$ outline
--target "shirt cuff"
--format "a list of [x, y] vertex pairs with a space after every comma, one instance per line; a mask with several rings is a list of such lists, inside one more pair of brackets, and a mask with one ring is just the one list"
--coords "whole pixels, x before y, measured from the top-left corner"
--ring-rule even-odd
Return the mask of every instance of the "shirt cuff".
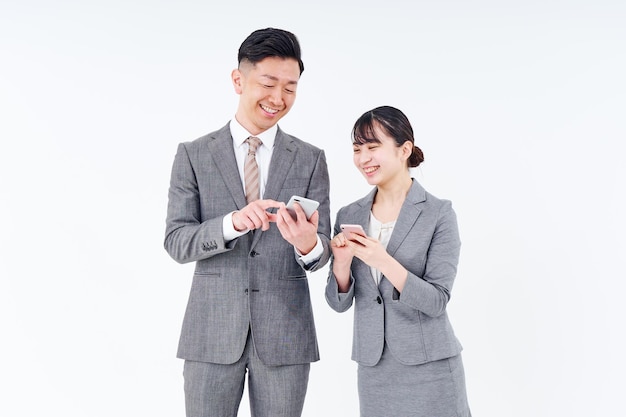
[[227, 242], [245, 234], [250, 230], [247, 229], [242, 231], [238, 231], [234, 228], [232, 220], [233, 211], [224, 216], [223, 221], [223, 229], [222, 227], [224, 239]]
[[294, 247], [295, 252], [299, 256], [301, 261], [306, 265], [307, 265], [319, 259], [323, 253], [323, 246], [320, 238], [317, 235], [317, 241], [316, 245], [307, 255], [303, 255]]

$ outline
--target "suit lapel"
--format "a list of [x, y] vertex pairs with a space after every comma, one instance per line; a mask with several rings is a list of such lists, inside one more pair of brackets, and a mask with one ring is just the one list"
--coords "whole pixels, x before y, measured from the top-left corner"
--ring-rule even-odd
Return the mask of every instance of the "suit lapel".
[[363, 226], [366, 232], [369, 226], [371, 209], [372, 209], [373, 201], [375, 197], [377, 192], [377, 188], [375, 186], [374, 189], [370, 191], [370, 193], [360, 200], [358, 202], [358, 206], [354, 214], [354, 222]]
[[[354, 223], [362, 225], [367, 233], [368, 228], [369, 228], [371, 209], [377, 190], [376, 186], [369, 194], [359, 201], [358, 206], [354, 214]], [[368, 281], [369, 285], [377, 292], [379, 291], [371, 274], [371, 271], [369, 266], [359, 259], [355, 257], [353, 261], [356, 270], [354, 274], [355, 277], [365, 277], [365, 281]]]
[[238, 209], [241, 209], [247, 205], [240, 176], [238, 170], [233, 148], [232, 137], [229, 131], [228, 125], [217, 132], [216, 135], [210, 138], [207, 145], [210, 154], [213, 158], [216, 165]]
[[393, 256], [407, 236], [415, 224], [421, 212], [421, 209], [418, 203], [425, 201], [425, 191], [417, 181], [413, 180], [412, 185], [403, 204], [394, 228], [389, 242], [387, 246], [387, 252]]
[[285, 180], [297, 153], [297, 148], [293, 141], [279, 129], [278, 129], [271, 158], [267, 181], [265, 185], [265, 191], [262, 199], [272, 199], [276, 200], [279, 196]]

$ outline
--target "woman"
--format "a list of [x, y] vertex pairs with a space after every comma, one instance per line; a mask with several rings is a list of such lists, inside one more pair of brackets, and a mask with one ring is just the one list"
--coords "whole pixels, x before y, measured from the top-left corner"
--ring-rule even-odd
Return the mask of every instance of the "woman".
[[[410, 175], [409, 167], [417, 167], [424, 160], [422, 151], [414, 145], [413, 130], [407, 117], [398, 109], [384, 105], [365, 113], [356, 121], [352, 133], [354, 165], [374, 188], [368, 195], [340, 209], [337, 215], [331, 245], [333, 255], [326, 291], [327, 302], [335, 311], [344, 312], [355, 302], [352, 360], [358, 362], [358, 387], [361, 417], [466, 417], [471, 416], [466, 395], [464, 371], [461, 356], [462, 348], [451, 327], [446, 311], [456, 273], [460, 247], [456, 216], [449, 201], [439, 199], [430, 194]], [[350, 233], [350, 240], [339, 230], [342, 224], [361, 224], [368, 237]]]

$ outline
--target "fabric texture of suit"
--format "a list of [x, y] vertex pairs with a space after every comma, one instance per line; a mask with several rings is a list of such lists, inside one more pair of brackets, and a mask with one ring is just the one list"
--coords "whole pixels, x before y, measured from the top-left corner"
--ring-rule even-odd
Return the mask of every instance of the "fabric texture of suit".
[[265, 365], [303, 364], [319, 360], [319, 355], [306, 271], [314, 271], [324, 266], [330, 257], [329, 242], [330, 228], [329, 181], [325, 155], [322, 150], [285, 133], [278, 128], [263, 198], [286, 202], [294, 194], [320, 201], [318, 233], [324, 249], [319, 261], [303, 266], [291, 244], [284, 240], [273, 222], [267, 231], [255, 230], [228, 242], [223, 239], [222, 218], [230, 212], [243, 208], [247, 204], [233, 149], [232, 138], [228, 124], [221, 129], [193, 141], [179, 144], [172, 170], [166, 226], [165, 248], [172, 258], [181, 263], [196, 262], [188, 303], [183, 322], [177, 356], [187, 360], [225, 364], [234, 363], [241, 357], [250, 328], [256, 353]]
[[[383, 275], [379, 287], [375, 284], [368, 266], [358, 258], [353, 258], [351, 269], [351, 284], [347, 293], [338, 293], [338, 286], [331, 267], [326, 288], [326, 298], [329, 305], [338, 312], [346, 312], [355, 302], [352, 359], [362, 365], [375, 366], [380, 359], [386, 342], [389, 350], [398, 361], [406, 365], [414, 365], [451, 357], [460, 353], [462, 348], [454, 333], [446, 312], [457, 269], [460, 250], [460, 242], [455, 214], [449, 201], [438, 199], [428, 192], [415, 179], [403, 204], [386, 250], [410, 272], [401, 295]], [[340, 209], [336, 218], [334, 233], [339, 233], [339, 225], [343, 223], [355, 223], [367, 228], [376, 188], [365, 197]]]

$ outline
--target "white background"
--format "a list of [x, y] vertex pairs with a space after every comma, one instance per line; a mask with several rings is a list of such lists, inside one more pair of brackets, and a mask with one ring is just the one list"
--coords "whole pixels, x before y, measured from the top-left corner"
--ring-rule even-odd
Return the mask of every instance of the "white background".
[[[301, 41], [305, 66], [294, 109], [279, 125], [286, 131], [326, 149], [331, 179], [331, 214], [370, 190], [351, 163], [350, 128], [360, 113], [383, 104], [397, 106], [409, 116], [427, 160], [415, 175], [432, 194], [452, 200], [458, 215], [463, 246], [459, 272], [448, 312], [463, 346], [469, 398], [474, 417], [613, 416], [623, 410], [624, 340], [625, 171], [621, 147], [626, 135], [625, 113], [626, 81], [626, 3], [617, 0], [559, 1], [355, 1], [350, 7], [338, 1], [295, 2], [253, 1], [224, 2], [135, 0], [73, 1], [0, 0], [0, 277], [0, 416], [180, 416], [184, 415], [182, 362], [174, 357], [194, 265], [178, 265], [164, 252], [163, 243], [169, 174], [177, 144], [221, 127], [233, 116], [238, 98], [229, 82], [239, 44], [254, 29], [271, 26], [292, 30]], [[337, 314], [326, 305], [323, 297], [326, 269], [309, 275], [322, 360], [313, 364], [304, 416], [357, 416], [356, 366], [350, 359], [352, 312]], [[250, 415], [245, 399], [239, 415]]]

